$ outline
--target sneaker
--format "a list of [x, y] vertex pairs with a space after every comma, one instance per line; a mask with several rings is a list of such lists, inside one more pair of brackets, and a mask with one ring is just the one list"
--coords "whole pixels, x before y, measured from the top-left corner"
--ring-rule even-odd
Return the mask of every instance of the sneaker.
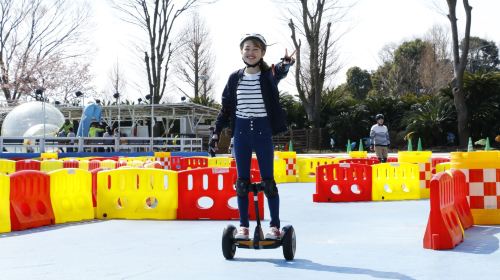
[[265, 234], [265, 239], [271, 239], [275, 240], [280, 238], [280, 230], [276, 227], [270, 227], [269, 231]]
[[236, 235], [235, 234], [235, 239], [249, 239], [249, 228], [245, 227], [240, 227]]

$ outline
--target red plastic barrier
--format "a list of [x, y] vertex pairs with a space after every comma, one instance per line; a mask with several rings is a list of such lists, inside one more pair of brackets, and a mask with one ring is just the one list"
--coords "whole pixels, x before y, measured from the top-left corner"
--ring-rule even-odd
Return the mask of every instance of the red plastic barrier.
[[[251, 170], [258, 170], [256, 171], [260, 170], [259, 167], [257, 158], [252, 157], [251, 164]], [[234, 158], [232, 161], [231, 159], [231, 167], [236, 167], [236, 163]]]
[[79, 161], [77, 160], [68, 160], [63, 162], [63, 168], [79, 168]]
[[37, 160], [25, 159], [26, 160], [22, 160], [16, 161], [16, 171], [29, 170], [35, 170], [40, 171], [41, 167], [41, 162]]
[[[178, 172], [178, 193], [179, 197], [177, 219], [186, 220], [206, 219], [217, 220], [239, 219], [239, 214], [238, 209], [230, 207], [229, 200], [234, 197], [235, 208], [236, 206], [236, 193], [234, 186], [237, 177], [235, 168], [198, 168], [196, 169], [186, 170]], [[207, 198], [211, 199], [213, 203], [211, 207], [207, 208], [201, 208], [198, 201], [202, 198]], [[249, 211], [251, 219], [255, 219], [254, 209], [253, 194], [249, 194]], [[259, 212], [262, 218], [264, 215], [264, 211], [263, 194], [259, 192]]]
[[466, 181], [466, 176], [462, 171], [458, 170], [451, 171], [453, 179], [454, 185], [454, 194], [455, 198], [454, 205], [461, 222], [463, 229], [467, 229], [473, 226], [474, 223], [473, 218], [467, 198], [468, 192], [468, 185]]
[[463, 232], [461, 226], [459, 217], [454, 205], [455, 201], [454, 182], [453, 178], [447, 173], [442, 172], [436, 175], [431, 179], [430, 196], [430, 212], [426, 230], [424, 237], [423, 244], [424, 248], [437, 250], [446, 249], [452, 249], [463, 241]]
[[193, 169], [200, 168], [208, 167], [208, 158], [204, 157], [185, 157], [180, 159], [181, 170]]
[[88, 170], [90, 171], [95, 169], [100, 168], [100, 161], [98, 160], [90, 160], [88, 166]]
[[121, 161], [117, 161], [115, 167], [116, 168], [122, 167], [123, 166], [127, 166], [127, 161], [123, 160], [119, 160]]
[[343, 159], [338, 162], [340, 163], [352, 163], [368, 165], [378, 164], [379, 162], [378, 158], [374, 157], [376, 158], [357, 158]]
[[181, 159], [184, 157], [176, 156], [172, 156], [171, 155], [170, 160], [168, 167], [169, 170], [179, 171], [182, 170], [181, 161]]
[[342, 202], [365, 201], [372, 201], [372, 167], [369, 165], [359, 164], [341, 163], [339, 164], [335, 164], [321, 165], [317, 167], [316, 180], [316, 192], [313, 196], [313, 202]]
[[54, 224], [55, 220], [51, 204], [50, 193], [50, 176], [40, 171], [30, 170], [25, 170], [16, 172], [10, 175], [10, 212], [12, 230], [21, 230]]
[[436, 174], [436, 165], [440, 163], [448, 162], [451, 160], [448, 158], [431, 158], [431, 169], [432, 174]]

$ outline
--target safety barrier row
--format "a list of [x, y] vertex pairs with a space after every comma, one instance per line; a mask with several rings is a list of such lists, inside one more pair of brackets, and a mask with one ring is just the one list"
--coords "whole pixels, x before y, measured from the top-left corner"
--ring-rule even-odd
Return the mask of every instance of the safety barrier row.
[[467, 187], [465, 181], [465, 175], [460, 171], [454, 171], [450, 173], [445, 172], [439, 173], [432, 178], [431, 183], [430, 206], [430, 213], [423, 241], [423, 248], [438, 250], [452, 249], [464, 240], [464, 230], [472, 226], [473, 222], [472, 214], [466, 199]]
[[318, 166], [316, 181], [316, 192], [313, 196], [313, 202], [339, 202], [362, 201], [404, 200], [419, 199], [428, 197], [428, 190], [420, 187], [419, 180], [419, 172], [418, 165], [407, 163], [386, 163], [370, 165], [354, 163], [341, 163], [339, 164], [334, 164]]
[[[178, 172], [169, 170], [141, 168], [97, 169], [90, 171], [74, 168], [67, 168], [44, 173], [36, 170], [25, 170], [6, 175], [0, 174], [0, 232], [7, 232], [13, 230], [21, 230], [48, 225], [94, 219], [160, 219], [164, 220], [179, 219], [238, 219], [238, 214], [236, 202], [236, 193], [234, 186], [236, 179], [236, 168], [199, 168]], [[263, 194], [259, 193], [259, 210], [264, 216]], [[252, 171], [251, 176], [252, 183], [260, 181], [258, 171]], [[253, 213], [253, 194], [249, 194], [251, 213]], [[200, 205], [204, 199], [210, 200], [212, 205]], [[249, 218], [255, 219], [254, 213]]]

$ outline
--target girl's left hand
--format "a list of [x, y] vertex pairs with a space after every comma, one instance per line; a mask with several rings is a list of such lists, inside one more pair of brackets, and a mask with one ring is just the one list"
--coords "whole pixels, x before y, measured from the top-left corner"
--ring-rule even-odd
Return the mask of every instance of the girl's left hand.
[[295, 58], [293, 57], [296, 52], [296, 50], [293, 51], [289, 56], [288, 51], [289, 50], [285, 49], [285, 54], [283, 58], [282, 57], [283, 64], [294, 64], [295, 62]]

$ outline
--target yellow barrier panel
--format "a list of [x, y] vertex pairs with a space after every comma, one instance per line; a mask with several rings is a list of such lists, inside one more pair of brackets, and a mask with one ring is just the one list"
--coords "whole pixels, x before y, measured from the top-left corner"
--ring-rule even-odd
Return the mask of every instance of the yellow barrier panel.
[[8, 175], [14, 173], [16, 170], [16, 165], [15, 161], [6, 159], [0, 159], [0, 173]]
[[176, 219], [178, 203], [178, 191], [177, 172], [168, 170], [156, 169], [143, 169], [135, 168], [121, 169], [116, 169], [99, 172], [97, 176], [97, 218], [104, 219], [116, 218], [131, 219]]
[[117, 162], [113, 160], [109, 159], [108, 160], [104, 160], [100, 162], [100, 168], [113, 169], [117, 168], [116, 167], [116, 164]]
[[0, 233], [11, 232], [10, 207], [10, 177], [6, 175], [0, 174]]
[[421, 198], [430, 198], [430, 182], [432, 178], [432, 151], [404, 151], [402, 152], [398, 152], [398, 162], [402, 162], [418, 164], [419, 168], [419, 177], [421, 193]]
[[54, 213], [56, 224], [94, 219], [94, 212], [92, 200], [92, 180], [91, 173], [85, 170], [73, 168], [55, 170], [47, 174], [50, 176], [50, 192], [51, 202]]
[[384, 163], [372, 165], [372, 198], [374, 201], [391, 200], [404, 200], [417, 199], [421, 198], [421, 194], [419, 184], [419, 168], [417, 164], [405, 163]]
[[157, 158], [163, 158], [170, 157], [171, 155], [171, 153], [169, 152], [154, 152], [154, 157]]
[[436, 174], [440, 172], [444, 172], [450, 170], [451, 168], [451, 163], [449, 162], [443, 162], [445, 163], [441, 163], [437, 164], [435, 168], [436, 168]]
[[79, 162], [79, 169], [85, 170], [89, 170], [89, 160], [85, 159], [80, 159]]
[[368, 152], [366, 151], [353, 151], [349, 152], [349, 157], [352, 158], [367, 158], [368, 156]]
[[474, 223], [478, 225], [500, 225], [500, 151], [475, 151], [473, 152], [455, 152], [451, 153], [451, 169], [460, 169], [466, 176], [467, 184], [469, 188], [469, 202]]
[[127, 162], [127, 166], [128, 166], [136, 168], [142, 168], [144, 166], [144, 162], [140, 160], [132, 160]]
[[60, 169], [64, 168], [63, 167], [63, 161], [61, 160], [56, 160], [50, 159], [52, 160], [45, 160], [41, 162], [41, 165], [40, 170], [43, 172], [48, 172]]
[[54, 159], [58, 159], [58, 153], [53, 153], [53, 152], [51, 153], [41, 153], [40, 159], [41, 158], [43, 160]]
[[284, 160], [280, 159], [274, 159], [274, 167], [273, 165], [274, 173], [274, 178], [276, 183], [286, 183], [287, 181], [286, 168], [286, 164]]
[[228, 168], [226, 167], [231, 167], [231, 161], [234, 159], [230, 157], [209, 157], [208, 160], [208, 167], [223, 167]]
[[286, 168], [286, 182], [297, 182], [297, 159], [296, 152], [290, 152], [279, 151], [275, 152], [275, 157], [284, 160]]
[[333, 164], [335, 159], [331, 158], [303, 158], [299, 157], [298, 159], [297, 157], [298, 173], [298, 182], [316, 182], [316, 168], [320, 165]]

